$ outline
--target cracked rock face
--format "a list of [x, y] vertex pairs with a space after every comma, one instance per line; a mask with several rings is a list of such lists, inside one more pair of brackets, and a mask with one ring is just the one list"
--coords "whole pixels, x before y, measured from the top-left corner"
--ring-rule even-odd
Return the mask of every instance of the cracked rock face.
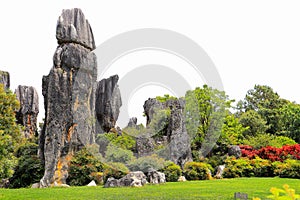
[[117, 84], [119, 78], [117, 74], [106, 79], [102, 79], [97, 85], [96, 98], [96, 105], [95, 105], [97, 120], [97, 126], [96, 130], [97, 134], [100, 133], [108, 132], [113, 128], [114, 128], [119, 115], [121, 104], [122, 106], [121, 96], [119, 88]]
[[[167, 138], [166, 142], [167, 146], [164, 151], [165, 151], [164, 156], [165, 157], [180, 166], [183, 167], [185, 163], [192, 160], [190, 142], [190, 138], [186, 130], [184, 113], [185, 101], [181, 99], [174, 99], [168, 100], [163, 103], [153, 98], [149, 98], [144, 105], [144, 111], [147, 118], [147, 124], [148, 128], [155, 115], [155, 113], [163, 109], [170, 109], [170, 115], [167, 119], [167, 126], [161, 138], [156, 138], [156, 146], [159, 141], [163, 141]], [[137, 146], [137, 152], [148, 152], [144, 149], [146, 145], [140, 145], [141, 147]], [[150, 150], [152, 148], [147, 148]]]
[[5, 89], [9, 89], [10, 87], [10, 76], [9, 72], [1, 71], [0, 72], [0, 83], [3, 84]]
[[20, 103], [20, 108], [16, 113], [16, 115], [17, 123], [22, 125], [25, 127], [24, 134], [26, 138], [30, 138], [37, 135], [37, 118], [39, 111], [39, 99], [38, 94], [35, 88], [30, 86], [23, 86], [19, 85], [17, 89], [15, 91], [16, 96]]
[[185, 124], [184, 109], [185, 105], [185, 101], [181, 99], [177, 99], [179, 100], [168, 100], [166, 103], [167, 107], [169, 107], [171, 111], [167, 131], [167, 137], [169, 142], [169, 146], [170, 158], [173, 162], [177, 164], [183, 168], [184, 164], [187, 162], [192, 160], [190, 142], [190, 138], [187, 132]]
[[68, 165], [74, 153], [84, 146], [95, 142], [95, 112], [94, 108], [95, 102], [95, 92], [97, 76], [97, 70], [96, 55], [91, 51], [95, 48], [95, 44], [91, 28], [80, 9], [73, 9], [69, 10], [63, 10], [57, 24], [56, 36], [59, 44], [54, 54], [53, 61], [54, 65], [50, 71], [49, 75], [43, 77], [43, 90], [45, 113], [45, 123], [40, 138], [40, 156], [44, 162], [45, 166], [45, 172], [43, 177], [40, 182], [41, 187], [45, 187], [49, 186], [55, 182], [59, 184], [65, 184], [68, 173]]
[[59, 44], [66, 43], [77, 43], [91, 50], [95, 49], [96, 48], [92, 30], [88, 21], [86, 20], [84, 15], [80, 9], [76, 8], [72, 9], [64, 10], [63, 11], [57, 22], [56, 35]]

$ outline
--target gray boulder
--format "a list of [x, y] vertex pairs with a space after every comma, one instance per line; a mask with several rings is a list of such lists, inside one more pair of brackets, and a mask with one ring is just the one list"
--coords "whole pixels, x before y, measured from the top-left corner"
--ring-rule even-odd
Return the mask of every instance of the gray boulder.
[[17, 89], [15, 91], [16, 96], [20, 103], [20, 108], [16, 113], [16, 115], [17, 123], [20, 124], [25, 127], [24, 134], [26, 138], [30, 138], [37, 135], [37, 119], [39, 111], [39, 99], [38, 94], [35, 88], [30, 86], [23, 86], [19, 85]]
[[136, 172], [131, 172], [122, 178], [121, 179], [109, 178], [108, 179], [104, 186], [105, 188], [112, 187], [124, 187], [129, 186], [136, 187], [140, 187], [148, 183], [147, 180], [147, 178], [143, 172], [139, 171], [134, 171]]
[[97, 127], [96, 129], [97, 133], [109, 132], [112, 128], [114, 128], [119, 115], [121, 104], [122, 106], [121, 96], [119, 88], [117, 84], [119, 78], [117, 74], [106, 79], [102, 79], [97, 85], [96, 96], [96, 105], [95, 105], [97, 120]]
[[166, 181], [165, 174], [161, 172], [155, 171], [157, 170], [151, 170], [153, 171], [149, 171], [147, 174], [148, 182], [152, 184], [158, 184], [165, 183]]
[[233, 145], [229, 147], [228, 151], [228, 155], [231, 156], [235, 156], [236, 158], [240, 158], [241, 156], [241, 150], [239, 146], [237, 145]]
[[44, 98], [45, 116], [45, 120], [43, 129], [40, 135], [40, 156], [44, 162], [45, 168], [45, 172], [43, 177], [40, 182], [40, 187], [47, 187], [55, 182], [59, 185], [65, 184], [68, 176], [68, 166], [73, 154], [84, 146], [95, 142], [95, 112], [94, 108], [95, 102], [95, 93], [97, 74], [97, 70], [96, 55], [91, 51], [95, 47], [91, 28], [80, 9], [63, 10], [63, 11], [58, 21], [56, 35], [59, 45], [56, 50], [53, 59], [54, 65], [50, 71], [49, 75], [43, 77], [42, 89]]
[[10, 76], [9, 72], [1, 71], [0, 72], [0, 84], [3, 84], [5, 89], [9, 89], [10, 87]]

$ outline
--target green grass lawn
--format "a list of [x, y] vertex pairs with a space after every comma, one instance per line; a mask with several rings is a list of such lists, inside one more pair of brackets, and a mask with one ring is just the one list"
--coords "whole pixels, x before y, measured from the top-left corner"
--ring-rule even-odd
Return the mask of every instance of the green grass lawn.
[[209, 199], [214, 200], [233, 199], [234, 192], [238, 192], [247, 193], [251, 199], [254, 197], [259, 197], [263, 199], [271, 193], [269, 191], [271, 187], [282, 188], [283, 184], [287, 184], [292, 188], [296, 190], [296, 193], [300, 193], [300, 179], [268, 178], [241, 178], [239, 179], [228, 179], [204, 181], [192, 181], [186, 182], [168, 183], [160, 185], [149, 185], [139, 188], [104, 188], [100, 186], [96, 187], [82, 187], [60, 188], [30, 189], [0, 189], [0, 199], [14, 199], [18, 200], [25, 199], [39, 199], [43, 200], [47, 199], [66, 200], [75, 200], [86, 199], [90, 200], [99, 199], [111, 199], [115, 200], [124, 199], [198, 199]]

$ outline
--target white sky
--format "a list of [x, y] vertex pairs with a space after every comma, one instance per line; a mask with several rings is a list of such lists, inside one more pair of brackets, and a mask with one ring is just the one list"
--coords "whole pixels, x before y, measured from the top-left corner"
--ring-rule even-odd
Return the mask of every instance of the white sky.
[[233, 99], [239, 100], [243, 98], [248, 90], [253, 88], [254, 84], [265, 84], [271, 86], [282, 97], [299, 103], [300, 70], [300, 1], [284, 0], [280, 1], [272, 0], [253, 0], [249, 1], [237, 0], [202, 1], [198, 0], [191, 1], [159, 0], [144, 1], [140, 0], [115, 1], [117, 0], [103, 1], [28, 1], [2, 1], [0, 7], [1, 30], [0, 35], [0, 70], [10, 71], [11, 77], [11, 89], [14, 90], [19, 85], [32, 85], [37, 89], [40, 97], [41, 114], [39, 118], [43, 117], [43, 108], [41, 82], [42, 76], [48, 74], [52, 65], [52, 57], [55, 51], [57, 44], [55, 36], [56, 23], [62, 9], [78, 7], [82, 9], [92, 27], [95, 39], [97, 45], [120, 33], [140, 28], [161, 28], [175, 31], [188, 37], [200, 45], [207, 53], [213, 61], [221, 76], [226, 93]]

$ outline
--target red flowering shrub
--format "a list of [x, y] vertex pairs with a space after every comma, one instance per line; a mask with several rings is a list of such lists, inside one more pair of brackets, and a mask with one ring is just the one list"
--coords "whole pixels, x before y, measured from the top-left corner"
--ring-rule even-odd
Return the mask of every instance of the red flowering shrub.
[[252, 147], [247, 145], [240, 145], [241, 153], [242, 153], [242, 157], [246, 157], [250, 159], [254, 159], [256, 157], [260, 157], [260, 158], [269, 160], [273, 162], [276, 161], [281, 161], [281, 162], [287, 159], [291, 159], [300, 160], [300, 144], [296, 144], [294, 145], [286, 145], [280, 148], [272, 147], [270, 146], [264, 147], [258, 150], [256, 150]]

